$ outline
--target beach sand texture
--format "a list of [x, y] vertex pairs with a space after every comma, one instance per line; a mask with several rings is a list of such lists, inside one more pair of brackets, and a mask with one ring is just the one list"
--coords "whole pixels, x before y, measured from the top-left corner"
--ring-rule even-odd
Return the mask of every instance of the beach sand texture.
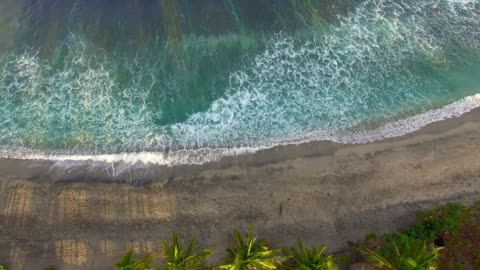
[[308, 244], [326, 244], [331, 252], [346, 250], [346, 241], [360, 241], [367, 232], [381, 233], [401, 228], [415, 221], [415, 210], [432, 207], [451, 201], [472, 202], [480, 197], [480, 110], [475, 110], [461, 117], [431, 124], [419, 131], [402, 137], [361, 145], [342, 145], [324, 142], [278, 147], [251, 155], [225, 158], [219, 162], [198, 166], [139, 168], [130, 170], [110, 180], [102, 170], [85, 172], [84, 168], [55, 166], [47, 161], [26, 161], [6, 159], [0, 161], [0, 262], [8, 264], [13, 269], [39, 269], [53, 264], [59, 269], [110, 269], [119, 256], [130, 247], [140, 254], [159, 251], [161, 239], [169, 239], [174, 230], [186, 236], [196, 235], [201, 245], [216, 250], [212, 261], [221, 258], [227, 245], [232, 244], [231, 232], [235, 229], [245, 230], [249, 224], [253, 224], [262, 237], [268, 238], [272, 246], [293, 244], [299, 236]]

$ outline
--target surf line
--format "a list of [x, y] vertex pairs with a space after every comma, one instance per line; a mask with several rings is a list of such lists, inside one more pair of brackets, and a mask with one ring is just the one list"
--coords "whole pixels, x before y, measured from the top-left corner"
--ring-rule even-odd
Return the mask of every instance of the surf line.
[[376, 129], [350, 132], [346, 131], [317, 131], [304, 134], [296, 137], [279, 140], [274, 140], [267, 145], [260, 146], [229, 148], [206, 148], [187, 150], [180, 150], [168, 152], [143, 152], [93, 155], [63, 155], [47, 154], [26, 149], [18, 150], [0, 150], [0, 158], [5, 158], [27, 160], [43, 160], [57, 162], [102, 163], [109, 164], [121, 163], [133, 165], [137, 164], [169, 166], [184, 165], [199, 165], [220, 160], [223, 157], [235, 156], [248, 154], [252, 154], [258, 151], [272, 148], [276, 146], [295, 145], [316, 141], [330, 141], [345, 144], [364, 144], [389, 138], [397, 137], [411, 133], [420, 129], [432, 123], [452, 118], [459, 117], [464, 114], [480, 107], [480, 93], [474, 95], [468, 96], [447, 105], [441, 108], [432, 110], [393, 122], [388, 123]]

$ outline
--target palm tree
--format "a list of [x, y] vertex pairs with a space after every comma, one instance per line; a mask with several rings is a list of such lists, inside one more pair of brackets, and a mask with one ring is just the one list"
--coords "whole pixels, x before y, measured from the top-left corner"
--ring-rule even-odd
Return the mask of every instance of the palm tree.
[[184, 241], [180, 242], [179, 238], [177, 233], [173, 233], [173, 237], [171, 245], [164, 241], [162, 243], [163, 250], [165, 254], [166, 260], [166, 264], [159, 269], [164, 270], [191, 270], [208, 269], [205, 265], [205, 260], [213, 251], [206, 249], [199, 252], [198, 250], [199, 248], [195, 238], [192, 238], [188, 243], [188, 244]]
[[232, 270], [271, 270], [276, 269], [279, 263], [276, 255], [279, 251], [275, 250], [270, 250], [267, 245], [267, 242], [263, 240], [259, 240], [257, 236], [253, 234], [253, 226], [250, 226], [245, 239], [242, 236], [238, 231], [235, 231], [234, 235], [236, 246], [232, 248], [227, 249], [228, 255], [225, 264], [218, 267], [219, 269]]
[[154, 259], [151, 255], [148, 255], [143, 258], [139, 259], [134, 259], [133, 256], [133, 249], [130, 249], [115, 265], [117, 266], [118, 270], [143, 270], [150, 269], [150, 266]]
[[384, 270], [437, 270], [437, 259], [441, 248], [430, 248], [427, 246], [427, 242], [420, 240], [414, 239], [404, 235], [396, 235], [395, 237], [389, 238], [381, 249], [377, 251], [362, 247], [357, 248], [367, 259], [371, 265]]
[[292, 247], [289, 249], [284, 249], [284, 253], [285, 257], [290, 260], [286, 263], [291, 265], [284, 265], [284, 268], [288, 269], [301, 270], [339, 270], [338, 265], [334, 261], [333, 256], [329, 255], [324, 255], [326, 248], [325, 246], [320, 247], [313, 246], [308, 250], [299, 239], [297, 246]]

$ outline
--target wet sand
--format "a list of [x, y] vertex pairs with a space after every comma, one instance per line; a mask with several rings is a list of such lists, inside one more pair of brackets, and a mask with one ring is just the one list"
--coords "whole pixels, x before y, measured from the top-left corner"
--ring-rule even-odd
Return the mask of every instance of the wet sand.
[[432, 124], [413, 134], [364, 145], [341, 145], [328, 142], [309, 143], [296, 146], [278, 147], [251, 155], [226, 158], [218, 162], [200, 166], [162, 167], [136, 166], [112, 177], [112, 168], [108, 166], [75, 166], [67, 163], [59, 164], [43, 161], [0, 160], [0, 263], [8, 264], [13, 269], [40, 269], [53, 264], [59, 269], [110, 269], [119, 256], [130, 247], [140, 253], [154, 252], [160, 248], [159, 241], [170, 237], [173, 230], [187, 236], [196, 235], [202, 245], [216, 250], [214, 260], [223, 257], [226, 246], [232, 243], [231, 234], [234, 229], [245, 229], [253, 223], [261, 236], [269, 239], [272, 246], [293, 244], [299, 236], [308, 244], [326, 244], [332, 253], [345, 250], [347, 241], [360, 241], [367, 232], [381, 233], [404, 227], [414, 222], [416, 210], [431, 207], [451, 201], [471, 202], [480, 197], [480, 109], [458, 118]]

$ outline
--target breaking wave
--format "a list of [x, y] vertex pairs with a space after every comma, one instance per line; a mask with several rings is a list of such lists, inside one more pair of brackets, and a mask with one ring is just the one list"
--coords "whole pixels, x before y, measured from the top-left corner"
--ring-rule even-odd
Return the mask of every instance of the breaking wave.
[[[364, 143], [405, 134], [416, 130], [429, 123], [460, 115], [479, 106], [478, 90], [480, 66], [480, 5], [477, 0], [423, 1], [401, 0], [365, 0], [350, 13], [325, 29], [310, 29], [293, 33], [280, 33], [270, 38], [263, 51], [255, 56], [246, 56], [224, 80], [224, 87], [213, 94], [197, 88], [189, 97], [178, 91], [181, 81], [176, 72], [167, 72], [161, 58], [156, 62], [146, 57], [130, 59], [99, 49], [93, 49], [84, 38], [72, 35], [67, 41], [59, 58], [46, 60], [33, 51], [5, 54], [0, 60], [0, 142], [3, 156], [31, 159], [143, 162], [165, 165], [200, 164], [228, 156], [252, 152], [282, 144], [292, 144], [316, 140], [326, 140], [344, 143]], [[204, 103], [185, 110], [177, 114], [178, 108], [192, 103]], [[210, 41], [201, 46], [218, 46]]]
[[164, 166], [171, 166], [195, 164], [199, 165], [220, 160], [221, 158], [248, 154], [282, 145], [292, 145], [316, 141], [330, 141], [347, 144], [362, 144], [390, 138], [398, 137], [418, 130], [432, 123], [460, 116], [475, 109], [480, 107], [480, 94], [476, 94], [462, 99], [446, 106], [440, 109], [433, 110], [401, 120], [393, 122], [372, 130], [365, 130], [353, 132], [345, 131], [317, 131], [284, 141], [279, 141], [270, 145], [255, 147], [223, 148], [205, 148], [193, 150], [181, 150], [168, 153], [162, 152], [148, 152], [94, 155], [50, 155], [26, 150], [19, 152], [0, 151], [0, 156], [4, 157], [34, 160], [67, 161], [74, 162], [97, 162], [113, 164], [120, 162], [133, 165], [138, 163], [159, 165]]

